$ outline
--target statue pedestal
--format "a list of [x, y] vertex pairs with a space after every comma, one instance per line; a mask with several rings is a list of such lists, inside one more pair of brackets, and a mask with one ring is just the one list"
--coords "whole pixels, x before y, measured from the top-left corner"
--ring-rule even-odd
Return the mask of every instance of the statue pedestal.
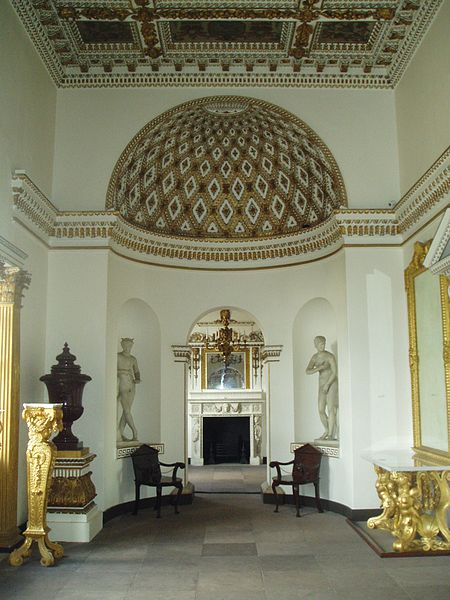
[[63, 542], [73, 542], [86, 543], [91, 541], [103, 528], [103, 516], [96, 503], [92, 503], [89, 507], [81, 511], [70, 511], [66, 512], [53, 510], [47, 513], [47, 522], [51, 528], [53, 537]]
[[53, 472], [53, 478], [48, 503], [47, 522], [51, 527], [54, 537], [60, 541], [69, 542], [89, 542], [101, 531], [103, 524], [102, 514], [94, 501], [96, 494], [95, 486], [91, 480], [91, 465], [96, 455], [90, 452], [89, 447], [73, 451], [58, 451]]

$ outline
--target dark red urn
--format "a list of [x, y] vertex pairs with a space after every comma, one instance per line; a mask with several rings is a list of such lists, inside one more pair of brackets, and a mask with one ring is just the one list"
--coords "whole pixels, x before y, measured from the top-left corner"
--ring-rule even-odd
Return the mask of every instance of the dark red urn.
[[65, 343], [62, 353], [56, 357], [58, 364], [51, 366], [51, 374], [46, 374], [39, 379], [46, 384], [50, 403], [61, 403], [63, 411], [63, 429], [53, 440], [59, 450], [69, 450], [67, 451], [80, 450], [83, 448], [83, 442], [78, 439], [71, 431], [73, 422], [80, 418], [83, 413], [84, 409], [82, 405], [82, 396], [84, 387], [87, 382], [91, 381], [91, 377], [81, 373], [81, 366], [73, 364], [77, 357], [71, 354], [67, 343]]

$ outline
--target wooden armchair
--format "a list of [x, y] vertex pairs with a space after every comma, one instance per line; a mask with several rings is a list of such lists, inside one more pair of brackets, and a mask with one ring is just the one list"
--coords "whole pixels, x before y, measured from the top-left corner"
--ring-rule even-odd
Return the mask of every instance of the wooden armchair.
[[[185, 469], [185, 464], [181, 462], [171, 463], [164, 463], [159, 461], [157, 450], [145, 444], [143, 444], [131, 455], [135, 477], [135, 488], [136, 494], [133, 514], [137, 515], [140, 496], [140, 485], [154, 486], [157, 492], [155, 508], [157, 511], [157, 518], [160, 518], [162, 489], [164, 487], [175, 487], [178, 491], [174, 503], [175, 509], [175, 513], [178, 514], [178, 504], [183, 488], [182, 479], [177, 477], [177, 472], [178, 468]], [[161, 471], [161, 466], [168, 467], [173, 467], [172, 477], [163, 477]]]
[[[322, 513], [323, 511], [320, 501], [319, 484], [319, 478], [320, 466], [322, 455], [320, 451], [310, 444], [306, 444], [296, 449], [294, 459], [288, 462], [282, 462], [274, 461], [270, 463], [270, 467], [277, 469], [277, 474], [272, 481], [272, 489], [274, 493], [276, 501], [276, 507], [274, 512], [278, 512], [279, 502], [277, 491], [278, 485], [291, 485], [296, 507], [296, 516], [300, 518], [299, 507], [299, 486], [310, 483], [314, 483], [316, 504], [319, 512]], [[281, 473], [280, 466], [286, 466], [293, 465], [291, 475]]]

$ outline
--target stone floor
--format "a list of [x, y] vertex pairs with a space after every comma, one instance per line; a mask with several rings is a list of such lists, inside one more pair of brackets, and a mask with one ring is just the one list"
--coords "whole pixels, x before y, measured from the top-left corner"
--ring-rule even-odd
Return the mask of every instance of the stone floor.
[[216, 465], [194, 466], [189, 465], [189, 481], [194, 484], [196, 492], [203, 493], [261, 493], [261, 485], [267, 478], [267, 469], [266, 465], [257, 466], [255, 465], [241, 465], [220, 464]]
[[450, 598], [450, 557], [380, 559], [350, 527], [342, 516], [329, 512], [320, 515], [312, 509], [304, 509], [299, 520], [294, 515], [294, 506], [281, 506], [279, 514], [274, 514], [272, 505], [263, 505], [259, 495], [198, 494], [192, 505], [180, 506], [180, 515], [175, 515], [171, 507], [163, 507], [162, 519], [157, 520], [152, 509], [143, 510], [135, 517], [128, 514], [109, 521], [102, 532], [89, 544], [64, 544], [66, 556], [53, 568], [42, 568], [36, 554], [21, 567], [13, 568], [4, 559], [0, 564], [0, 599], [5, 600], [293, 600], [303, 599], [316, 600], [441, 600]]

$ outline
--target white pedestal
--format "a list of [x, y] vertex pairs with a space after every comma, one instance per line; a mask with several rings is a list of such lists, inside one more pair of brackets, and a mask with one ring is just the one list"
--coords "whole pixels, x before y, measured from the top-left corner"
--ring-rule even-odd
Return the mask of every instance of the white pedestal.
[[103, 527], [103, 519], [102, 514], [95, 503], [86, 513], [78, 512], [55, 512], [47, 513], [47, 524], [51, 530], [49, 536], [51, 541], [66, 542], [89, 542], [100, 532]]

